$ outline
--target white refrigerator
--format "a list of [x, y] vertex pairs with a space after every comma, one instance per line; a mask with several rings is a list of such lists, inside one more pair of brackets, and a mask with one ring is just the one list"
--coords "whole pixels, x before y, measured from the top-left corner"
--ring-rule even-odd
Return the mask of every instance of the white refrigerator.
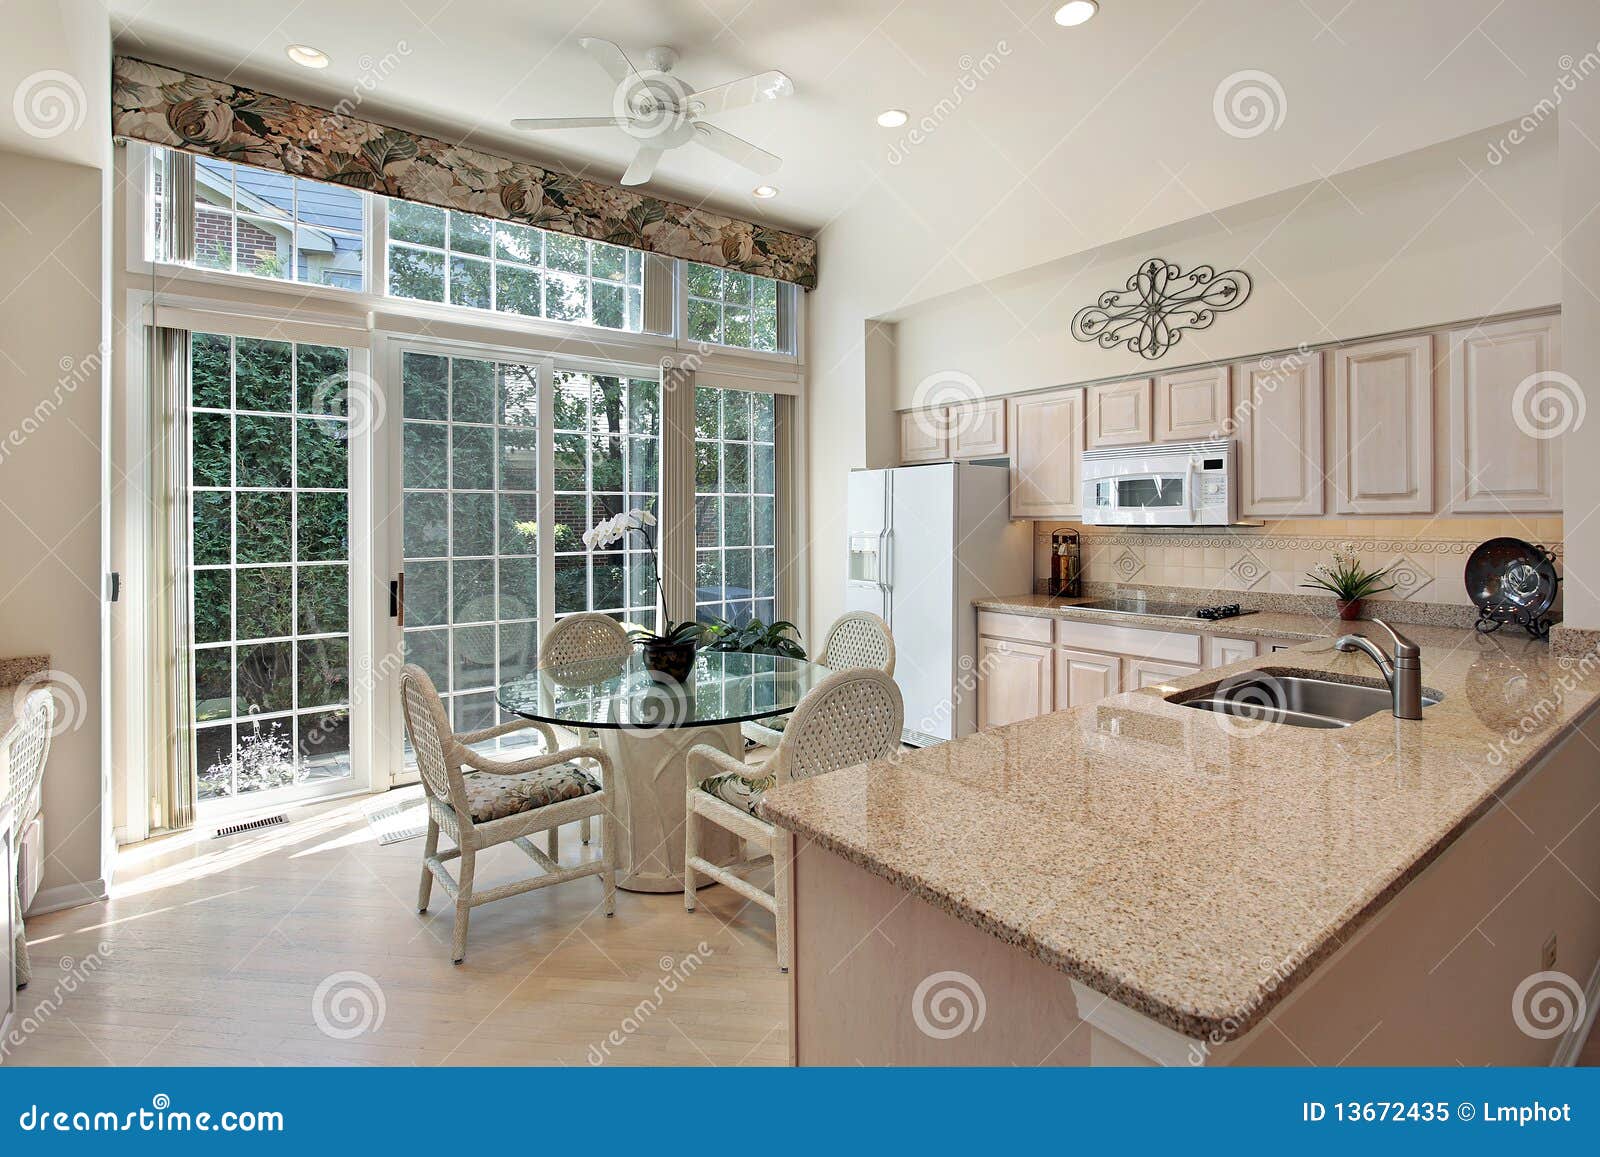
[[905, 742], [922, 746], [969, 734], [977, 729], [977, 643], [975, 599], [1032, 591], [1032, 522], [1009, 520], [1009, 471], [1004, 463], [941, 463], [888, 469], [854, 471], [849, 475], [847, 609], [875, 612], [889, 623], [897, 651], [895, 677], [905, 699]]

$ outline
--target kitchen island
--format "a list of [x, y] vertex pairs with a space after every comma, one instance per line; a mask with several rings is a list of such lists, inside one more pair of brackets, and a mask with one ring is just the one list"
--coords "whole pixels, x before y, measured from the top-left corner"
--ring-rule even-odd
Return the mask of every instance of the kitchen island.
[[1336, 731], [1236, 719], [1167, 702], [1166, 696], [1251, 669], [1382, 684], [1367, 657], [1336, 652], [1330, 638], [776, 789], [765, 796], [763, 814], [796, 835], [791, 1051], [798, 1064], [1222, 1064], [1551, 1063], [1582, 1043], [1583, 1023], [1549, 1033], [1547, 988], [1567, 984], [1571, 1003], [1594, 1008], [1600, 922], [1600, 657], [1558, 661], [1542, 641], [1447, 628], [1405, 627], [1423, 649], [1423, 685], [1441, 699], [1414, 722], [1379, 713]]

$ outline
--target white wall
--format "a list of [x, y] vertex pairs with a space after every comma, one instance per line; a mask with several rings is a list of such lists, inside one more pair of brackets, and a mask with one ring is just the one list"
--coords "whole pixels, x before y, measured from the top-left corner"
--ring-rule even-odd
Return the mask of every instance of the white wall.
[[38, 906], [74, 903], [103, 893], [111, 853], [105, 799], [102, 644], [106, 611], [101, 596], [105, 534], [102, 443], [108, 369], [109, 171], [109, 29], [103, 11], [93, 4], [21, 1], [5, 4], [5, 45], [0, 54], [0, 92], [8, 99], [40, 72], [61, 72], [71, 79], [45, 78], [65, 97], [66, 128], [47, 120], [25, 124], [11, 116], [0, 143], [0, 401], [0, 599], [0, 655], [49, 654], [67, 687], [43, 787], [47, 859]]
[[1563, 369], [1577, 382], [1586, 401], [1585, 420], [1567, 433], [1564, 460], [1564, 488], [1566, 507], [1564, 622], [1576, 628], [1600, 629], [1600, 481], [1600, 210], [1600, 76], [1593, 76], [1565, 100], [1560, 111], [1561, 181], [1565, 235], [1563, 246]]
[[[1451, 143], [1340, 176], [1334, 184], [1297, 189], [995, 281], [904, 311], [897, 327], [894, 405], [902, 409], [919, 405], [918, 387], [931, 376], [965, 372], [983, 394], [993, 395], [1180, 366], [1557, 304], [1561, 297], [1560, 265], [1547, 250], [1559, 244], [1560, 220], [1555, 132], [1530, 139], [1496, 167], [1484, 161], [1492, 134]], [[1155, 255], [1189, 268], [1242, 269], [1253, 279], [1252, 294], [1238, 310], [1218, 315], [1210, 329], [1185, 331], [1178, 345], [1156, 362], [1121, 347], [1109, 351], [1071, 338], [1072, 314], [1107, 289], [1119, 289], [1142, 260]]]

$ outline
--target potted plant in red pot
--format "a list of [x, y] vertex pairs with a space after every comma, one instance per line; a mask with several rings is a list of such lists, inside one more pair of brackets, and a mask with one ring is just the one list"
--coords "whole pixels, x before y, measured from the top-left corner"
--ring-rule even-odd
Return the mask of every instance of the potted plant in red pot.
[[[629, 637], [640, 645], [644, 666], [648, 671], [678, 682], [686, 681], [694, 666], [696, 647], [701, 631], [700, 625], [692, 621], [674, 622], [665, 618], [660, 632], [635, 627], [628, 631]], [[615, 545], [636, 533], [645, 540], [663, 609], [666, 603], [655, 546], [650, 530], [658, 521], [648, 510], [632, 509], [616, 515], [596, 525], [583, 534], [583, 543], [591, 552]]]
[[1317, 565], [1307, 576], [1301, 587], [1327, 591], [1336, 597], [1339, 616], [1342, 620], [1358, 620], [1361, 616], [1364, 599], [1372, 595], [1393, 589], [1396, 584], [1384, 581], [1393, 570], [1392, 566], [1370, 571], [1356, 559], [1353, 549], [1347, 548], [1335, 551], [1332, 562]]

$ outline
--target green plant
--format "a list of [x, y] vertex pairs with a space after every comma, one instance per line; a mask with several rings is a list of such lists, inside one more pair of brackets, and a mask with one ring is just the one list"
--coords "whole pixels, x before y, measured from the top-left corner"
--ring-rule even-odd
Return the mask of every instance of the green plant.
[[1351, 550], [1339, 550], [1334, 553], [1332, 562], [1318, 565], [1306, 575], [1307, 581], [1299, 585], [1307, 588], [1324, 590], [1347, 602], [1365, 598], [1394, 588], [1396, 584], [1382, 581], [1394, 570], [1393, 566], [1370, 571], [1360, 563]]
[[769, 624], [753, 618], [740, 626], [717, 618], [706, 626], [702, 636], [704, 648], [711, 651], [740, 652], [775, 655], [802, 660], [806, 658], [806, 653], [800, 641], [798, 628], [790, 621], [778, 620]]

